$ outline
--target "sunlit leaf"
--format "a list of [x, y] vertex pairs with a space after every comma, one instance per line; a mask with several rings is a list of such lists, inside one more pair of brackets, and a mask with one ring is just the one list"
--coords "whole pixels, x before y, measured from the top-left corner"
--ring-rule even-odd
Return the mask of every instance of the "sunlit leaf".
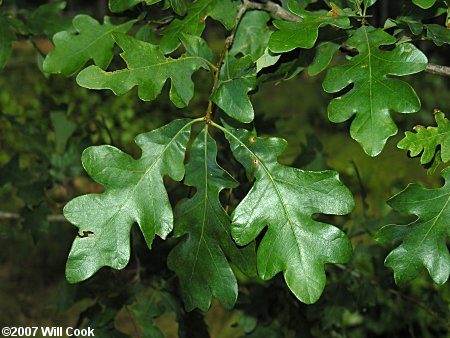
[[150, 249], [155, 235], [165, 238], [171, 231], [173, 226], [172, 209], [163, 182], [163, 177], [167, 175], [179, 182], [184, 176], [184, 161], [186, 145], [189, 138], [192, 121], [186, 120], [176, 120], [163, 127], [137, 136], [136, 143], [142, 150], [142, 155], [138, 160], [112, 146], [97, 146], [86, 149], [82, 157], [83, 166], [90, 176], [105, 187], [105, 193], [84, 195], [71, 200], [64, 208], [64, 217], [78, 228], [79, 235], [74, 240], [66, 266], [66, 276], [70, 283], [79, 282], [90, 277], [103, 266], [109, 266], [116, 269], [123, 269], [130, 259], [130, 229], [134, 222], [138, 224]]
[[184, 55], [176, 59], [165, 57], [163, 53], [159, 50], [159, 46], [150, 44], [136, 39], [130, 36], [123, 34], [115, 34], [114, 39], [123, 51], [121, 56], [127, 64], [127, 68], [111, 72], [105, 71], [97, 66], [90, 66], [79, 73], [77, 77], [77, 82], [80, 86], [91, 89], [110, 89], [117, 95], [122, 95], [131, 90], [133, 87], [138, 86], [138, 94], [141, 99], [145, 101], [149, 101], [155, 99], [160, 93], [167, 79], [171, 79], [170, 99], [178, 107], [183, 107], [187, 105], [193, 96], [194, 90], [194, 84], [191, 78], [192, 74], [201, 67], [209, 69], [208, 65], [203, 57]]
[[336, 93], [352, 85], [351, 89], [341, 96], [334, 98], [328, 106], [328, 115], [331, 122], [340, 123], [348, 120], [355, 115], [350, 128], [351, 137], [360, 143], [366, 153], [371, 156], [376, 156], [381, 152], [388, 138], [397, 133], [397, 128], [390, 115], [390, 111], [402, 113], [412, 113], [420, 110], [420, 101], [412, 87], [407, 83], [388, 75], [401, 76], [417, 73], [425, 69], [427, 65], [427, 57], [411, 43], [404, 43], [391, 50], [381, 50], [380, 46], [394, 44], [396, 39], [382, 30], [364, 26], [359, 29], [347, 40], [346, 44], [358, 50], [359, 54], [354, 57], [345, 65], [336, 66], [329, 69], [323, 83], [324, 91], [331, 93]]

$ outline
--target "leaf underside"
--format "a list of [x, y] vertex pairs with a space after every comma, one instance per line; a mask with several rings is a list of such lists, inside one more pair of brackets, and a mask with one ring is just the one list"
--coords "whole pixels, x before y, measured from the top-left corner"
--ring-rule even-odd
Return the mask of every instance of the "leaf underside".
[[187, 120], [176, 120], [163, 127], [137, 136], [136, 143], [142, 150], [142, 156], [138, 160], [112, 146], [97, 146], [88, 148], [83, 152], [82, 160], [84, 168], [91, 177], [105, 188], [105, 193], [84, 195], [73, 199], [64, 207], [64, 215], [68, 221], [75, 225], [84, 236], [77, 236], [73, 243], [66, 266], [66, 276], [69, 282], [74, 283], [87, 279], [105, 265], [119, 270], [125, 267], [130, 257], [130, 230], [134, 222], [138, 224], [150, 249], [155, 235], [165, 238], [173, 228], [173, 219], [172, 210], [163, 181], [163, 176], [168, 175], [177, 182], [184, 177], [184, 161], [186, 146], [189, 139], [191, 122]]
[[450, 255], [446, 243], [447, 238], [450, 233], [450, 168], [445, 168], [441, 174], [446, 183], [439, 189], [428, 189], [416, 184], [411, 184], [404, 190], [388, 201], [389, 206], [400, 212], [417, 215], [417, 220], [407, 225], [388, 225], [379, 230], [375, 237], [378, 242], [395, 244], [401, 242], [386, 258], [385, 265], [393, 269], [396, 283], [402, 284], [411, 280], [418, 276], [425, 267], [434, 281], [441, 285], [447, 281], [450, 273]]
[[350, 191], [339, 181], [337, 173], [332, 171], [310, 172], [282, 165], [277, 162], [277, 158], [286, 148], [286, 141], [278, 138], [260, 138], [245, 130], [232, 130], [225, 133], [230, 143], [233, 154], [244, 167], [249, 177], [255, 177], [256, 181], [248, 194], [235, 209], [232, 216], [232, 236], [238, 244], [245, 245], [253, 241], [267, 225], [268, 228], [257, 250], [257, 267], [259, 276], [267, 280], [282, 272], [289, 288], [301, 302], [310, 304], [318, 300], [324, 288], [326, 280], [324, 268], [325, 263], [344, 263], [351, 257], [352, 249], [350, 242], [344, 233], [334, 226], [316, 221], [312, 219], [313, 214], [323, 213], [341, 215], [349, 213], [353, 208], [354, 202]]
[[346, 42], [349, 46], [357, 49], [360, 53], [352, 58], [348, 64], [336, 66], [329, 69], [323, 83], [324, 90], [329, 93], [337, 93], [353, 83], [353, 87], [343, 95], [333, 99], [328, 106], [328, 115], [331, 122], [340, 123], [346, 121], [355, 115], [350, 128], [351, 137], [360, 143], [366, 153], [371, 156], [376, 156], [381, 152], [388, 138], [397, 133], [397, 128], [390, 115], [390, 111], [402, 113], [412, 113], [420, 110], [420, 101], [412, 87], [405, 82], [388, 75], [401, 76], [417, 73], [425, 69], [427, 64], [427, 57], [413, 45], [409, 43], [404, 43], [391, 50], [381, 50], [379, 46], [394, 44], [396, 39], [382, 30], [364, 26], [356, 31], [352, 37]]

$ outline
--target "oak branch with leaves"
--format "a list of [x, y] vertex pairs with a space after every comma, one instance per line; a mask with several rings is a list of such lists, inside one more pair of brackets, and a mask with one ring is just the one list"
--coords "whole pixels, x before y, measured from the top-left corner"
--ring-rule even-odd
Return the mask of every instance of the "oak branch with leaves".
[[[0, 67], [8, 62], [12, 41], [44, 31], [52, 38], [54, 49], [45, 56], [41, 67], [47, 73], [75, 76], [79, 86], [93, 90], [110, 90], [116, 95], [122, 95], [136, 88], [140, 100], [151, 101], [160, 95], [165, 84], [170, 81], [169, 100], [178, 108], [188, 109], [195, 92], [194, 73], [209, 72], [211, 79], [204, 112], [189, 113], [190, 118], [177, 119], [157, 129], [138, 135], [135, 140], [143, 154], [137, 159], [110, 145], [88, 147], [82, 155], [82, 165], [90, 177], [104, 187], [104, 192], [76, 197], [64, 207], [64, 217], [84, 235], [75, 237], [67, 262], [66, 277], [70, 283], [84, 282], [104, 266], [122, 270], [130, 260], [130, 230], [137, 223], [150, 251], [155, 237], [175, 239], [177, 243], [168, 255], [167, 265], [178, 277], [185, 308], [207, 310], [214, 296], [225, 308], [233, 308], [238, 297], [238, 273], [268, 281], [281, 272], [288, 287], [301, 302], [311, 304], [319, 299], [326, 285], [325, 264], [344, 264], [352, 257], [352, 244], [344, 231], [337, 226], [317, 220], [316, 215], [348, 215], [355, 205], [352, 194], [335, 171], [309, 171], [280, 164], [277, 158], [286, 150], [287, 142], [282, 138], [257, 135], [251, 96], [262, 82], [291, 78], [303, 71], [312, 77], [326, 71], [322, 85], [325, 92], [335, 94], [328, 106], [328, 119], [335, 124], [350, 121], [350, 134], [368, 156], [379, 156], [390, 137], [399, 132], [392, 115], [416, 113], [420, 110], [421, 102], [413, 87], [401, 77], [424, 71], [450, 77], [449, 67], [430, 63], [417, 42], [426, 40], [439, 46], [450, 44], [448, 1], [411, 1], [419, 8], [413, 22], [401, 17], [388, 19], [378, 27], [372, 24], [370, 10], [375, 0], [321, 1], [322, 9], [310, 9], [313, 1], [221, 0], [170, 0], [161, 5], [158, 0], [109, 0], [109, 7], [114, 16], [99, 21], [87, 15], [76, 15], [72, 21], [58, 15], [65, 3], [52, 3], [38, 8], [50, 20], [39, 20], [38, 13], [29, 14], [26, 28], [20, 31], [11, 18], [0, 15]], [[391, 243], [397, 246], [387, 257], [385, 265], [393, 269], [398, 284], [413, 279], [425, 267], [436, 283], [445, 284], [450, 273], [450, 259], [446, 242], [450, 230], [449, 169], [440, 172], [447, 182], [440, 188], [430, 190], [414, 183], [388, 201], [396, 211], [418, 215], [417, 220], [408, 225], [386, 225], [374, 237], [381, 243]], [[398, 145], [435, 169], [450, 161], [450, 125], [443, 112], [436, 112], [437, 127], [417, 127], [415, 133], [406, 131], [406, 136]], [[218, 142], [225, 136], [235, 164], [243, 167], [251, 187], [230, 213], [220, 196], [225, 189], [231, 194], [240, 183], [217, 162]], [[205, 31], [212, 21], [217, 21], [227, 33], [220, 53], [211, 51]], [[196, 191], [172, 206], [165, 185], [165, 176]], [[447, 15], [444, 25], [422, 23], [421, 12], [425, 19]], [[133, 18], [128, 17], [137, 5], [142, 14]], [[153, 16], [159, 11], [169, 15], [162, 19]], [[313, 57], [303, 61], [306, 50]]]

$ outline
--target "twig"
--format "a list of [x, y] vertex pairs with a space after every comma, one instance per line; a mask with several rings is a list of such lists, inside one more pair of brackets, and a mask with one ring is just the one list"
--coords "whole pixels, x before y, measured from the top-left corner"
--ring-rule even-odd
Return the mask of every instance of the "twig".
[[[251, 2], [248, 0], [243, 0], [243, 4], [239, 6], [234, 27], [231, 31], [230, 35], [226, 38], [224, 47], [223, 47], [215, 72], [214, 76], [214, 80], [211, 92], [211, 96], [216, 88], [217, 84], [219, 80], [220, 73], [225, 59], [225, 57], [228, 51], [232, 46], [239, 24], [246, 11], [250, 9]], [[211, 99], [209, 99], [206, 113], [205, 117], [205, 121], [210, 121], [212, 113], [213, 103]]]
[[302, 22], [303, 20], [302, 18], [295, 15], [290, 12], [279, 5], [271, 1], [263, 1], [261, 2], [248, 2], [247, 9], [252, 9], [263, 10], [269, 13], [272, 17], [280, 18], [287, 21], [296, 22]]
[[445, 76], [450, 76], [450, 67], [440, 65], [432, 64], [428, 64], [426, 69], [424, 70], [427, 72], [434, 74]]

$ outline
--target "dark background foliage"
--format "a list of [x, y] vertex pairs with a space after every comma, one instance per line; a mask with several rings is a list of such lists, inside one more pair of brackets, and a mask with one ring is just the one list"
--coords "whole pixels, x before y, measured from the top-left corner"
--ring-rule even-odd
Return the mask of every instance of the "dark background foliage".
[[[43, 57], [52, 47], [44, 35], [33, 38], [34, 46], [24, 41], [14, 42], [12, 57], [0, 77], [0, 326], [94, 326], [98, 336], [141, 336], [142, 327], [154, 321], [168, 337], [242, 337], [448, 337], [448, 303], [450, 296], [448, 284], [437, 288], [425, 272], [409, 284], [399, 287], [394, 284], [392, 271], [382, 265], [389, 248], [374, 243], [370, 236], [384, 224], [408, 222], [412, 217], [396, 213], [384, 202], [412, 181], [432, 188], [442, 185], [439, 175], [428, 176], [417, 159], [412, 159], [395, 147], [404, 132], [416, 124], [433, 125], [433, 108], [449, 112], [450, 82], [444, 77], [422, 73], [408, 79], [422, 99], [422, 110], [407, 119], [399, 114], [394, 117], [401, 132], [390, 140], [380, 157], [369, 158], [348, 134], [348, 124], [334, 125], [326, 117], [326, 107], [329, 97], [321, 88], [322, 76], [311, 78], [304, 71], [292, 79], [267, 82], [252, 96], [259, 133], [281, 136], [288, 140], [289, 146], [281, 161], [305, 169], [335, 169], [355, 196], [358, 205], [350, 216], [329, 218], [331, 222], [344, 229], [351, 238], [354, 249], [353, 257], [347, 265], [327, 266], [327, 286], [321, 299], [315, 305], [303, 305], [291, 294], [280, 276], [268, 282], [240, 277], [240, 295], [235, 309], [228, 312], [215, 302], [208, 313], [197, 311], [186, 313], [179, 297], [176, 278], [166, 265], [167, 254], [174, 245], [173, 241], [156, 240], [150, 253], [138, 231], [132, 233], [133, 259], [124, 271], [115, 271], [105, 268], [89, 280], [77, 285], [68, 285], [64, 277], [64, 264], [77, 229], [62, 219], [62, 208], [66, 202], [78, 195], [103, 189], [85, 176], [80, 162], [81, 150], [90, 145], [111, 144], [138, 157], [140, 152], [133, 142], [134, 135], [154, 129], [177, 117], [199, 115], [206, 109], [209, 81], [204, 74], [195, 75], [196, 95], [187, 110], [176, 109], [167, 99], [167, 92], [155, 101], [143, 103], [134, 91], [118, 98], [108, 91], [89, 91], [77, 86], [73, 78], [43, 75], [39, 67]], [[106, 0], [92, 1], [69, 1], [64, 15], [87, 13], [99, 18], [108, 13]], [[402, 10], [403, 1], [380, 0], [371, 12], [379, 25]], [[417, 42], [433, 63], [448, 63], [449, 47], [436, 48], [430, 41]], [[47, 1], [23, 1], [4, 1], [0, 11], [32, 10]], [[219, 54], [225, 31], [221, 27], [208, 23], [207, 39]], [[240, 178], [246, 173], [238, 172], [222, 142], [219, 163]], [[173, 204], [186, 194], [186, 189], [166, 181]], [[242, 185], [229, 201], [224, 195], [225, 203], [232, 209], [250, 187]], [[144, 8], [139, 6], [127, 14], [132, 17]]]

